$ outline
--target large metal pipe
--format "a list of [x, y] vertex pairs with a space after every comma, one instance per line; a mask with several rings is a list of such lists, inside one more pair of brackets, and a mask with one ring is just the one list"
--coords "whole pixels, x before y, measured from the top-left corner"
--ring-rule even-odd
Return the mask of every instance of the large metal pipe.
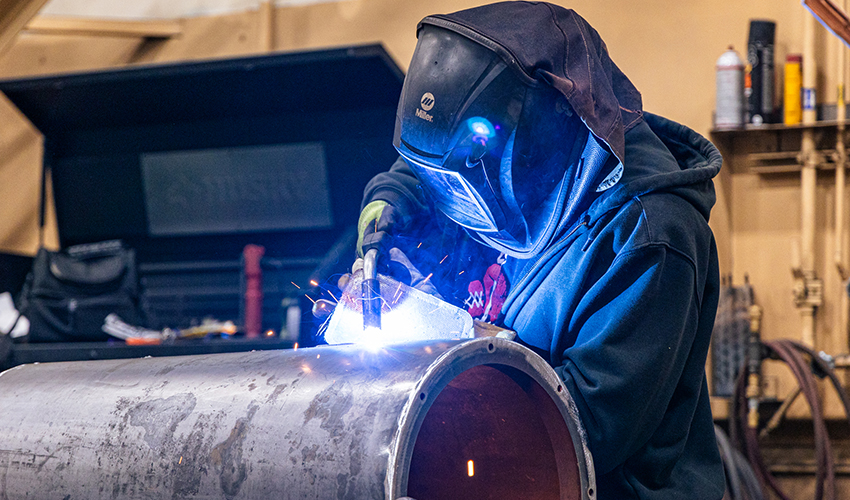
[[574, 403], [554, 371], [538, 355], [510, 340], [486, 339], [409, 344], [372, 350], [354, 345], [278, 351], [25, 365], [0, 373], [0, 499], [198, 498], [211, 499], [397, 499], [407, 496], [420, 500], [454, 498], [595, 499], [594, 472]]

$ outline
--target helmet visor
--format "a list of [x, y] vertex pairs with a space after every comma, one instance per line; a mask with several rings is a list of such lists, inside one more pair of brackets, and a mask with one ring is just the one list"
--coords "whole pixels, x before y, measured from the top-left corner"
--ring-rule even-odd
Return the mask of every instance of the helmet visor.
[[402, 154], [405, 160], [427, 191], [436, 208], [456, 223], [471, 230], [488, 233], [500, 231], [496, 219], [481, 195], [476, 190], [467, 179], [458, 172], [428, 166]]

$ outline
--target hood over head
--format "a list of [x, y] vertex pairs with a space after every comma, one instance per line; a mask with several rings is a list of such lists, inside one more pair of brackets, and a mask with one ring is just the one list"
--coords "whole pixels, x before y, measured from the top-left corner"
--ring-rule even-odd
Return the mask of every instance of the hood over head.
[[610, 58], [605, 44], [595, 29], [575, 11], [547, 3], [514, 1], [496, 3], [444, 15], [430, 15], [420, 22], [418, 29], [428, 24], [457, 32], [483, 45], [496, 53], [507, 63], [531, 79], [548, 83], [562, 94], [594, 135], [607, 145], [608, 149], [623, 163], [625, 156], [625, 132], [641, 120], [642, 104], [640, 93]]
[[610, 58], [598, 33], [574, 11], [543, 2], [502, 2], [453, 13], [426, 17], [418, 24], [418, 41], [399, 104], [394, 144], [424, 186], [435, 206], [487, 245], [518, 258], [530, 258], [547, 248], [556, 236], [572, 226], [602, 192], [616, 186], [624, 174], [626, 155], [626, 133], [644, 121], [640, 94]]

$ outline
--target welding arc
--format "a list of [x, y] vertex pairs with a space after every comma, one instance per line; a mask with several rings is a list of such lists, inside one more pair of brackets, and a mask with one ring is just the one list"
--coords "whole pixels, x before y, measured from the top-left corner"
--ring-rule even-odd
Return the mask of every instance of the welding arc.
[[[763, 343], [763, 356], [782, 361], [787, 364], [798, 383], [801, 391], [810, 407], [815, 441], [816, 475], [815, 500], [821, 500], [825, 497], [829, 500], [835, 499], [835, 463], [814, 375], [829, 378], [841, 401], [846, 415], [850, 420], [850, 400], [830, 364], [810, 348], [798, 342], [786, 339]], [[742, 371], [737, 383], [730, 419], [730, 437], [746, 455], [763, 486], [770, 488], [781, 500], [789, 500], [788, 496], [782, 491], [764, 461], [760, 450], [758, 430], [747, 425], [746, 379]], [[804, 356], [809, 358], [808, 363]]]

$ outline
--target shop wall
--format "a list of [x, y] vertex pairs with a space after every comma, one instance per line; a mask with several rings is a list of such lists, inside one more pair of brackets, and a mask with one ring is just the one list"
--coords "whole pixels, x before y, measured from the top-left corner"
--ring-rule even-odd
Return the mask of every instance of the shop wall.
[[[772, 19], [777, 23], [776, 61], [781, 63], [787, 53], [801, 52], [805, 11], [798, 1], [755, 0], [744, 2], [729, 0], [696, 0], [675, 3], [666, 0], [610, 1], [578, 0], [560, 3], [579, 12], [601, 33], [614, 60], [642, 92], [645, 109], [683, 123], [709, 137], [715, 100], [714, 63], [730, 44], [744, 55], [750, 18]], [[766, 177], [725, 168], [717, 180], [717, 202], [711, 221], [720, 250], [722, 273], [740, 284], [747, 275], [765, 309], [765, 336], [770, 337], [797, 337], [801, 323], [791, 301], [793, 245], [800, 228], [799, 181], [794, 175]], [[269, 24], [258, 10], [242, 13], [182, 20], [182, 35], [163, 41], [97, 36], [65, 36], [23, 33], [8, 52], [0, 56], [0, 77], [4, 78], [140, 64], [257, 54], [264, 51], [263, 28]], [[279, 7], [273, 11], [273, 50], [292, 51], [381, 41], [403, 69], [414, 50], [416, 22], [427, 14], [453, 11], [486, 3], [460, 0], [347, 0], [296, 7]], [[4, 99], [0, 102], [0, 251], [32, 255], [37, 249], [37, 205], [41, 146], [39, 134]], [[818, 315], [819, 344], [831, 352], [847, 352], [843, 285], [828, 260], [834, 244], [832, 208], [835, 202], [830, 173], [821, 175], [818, 218], [819, 274], [825, 279], [826, 303]], [[834, 100], [834, 59], [839, 45], [819, 26], [817, 40], [819, 68], [818, 91], [822, 100]], [[56, 247], [55, 224], [50, 223], [46, 244]]]

